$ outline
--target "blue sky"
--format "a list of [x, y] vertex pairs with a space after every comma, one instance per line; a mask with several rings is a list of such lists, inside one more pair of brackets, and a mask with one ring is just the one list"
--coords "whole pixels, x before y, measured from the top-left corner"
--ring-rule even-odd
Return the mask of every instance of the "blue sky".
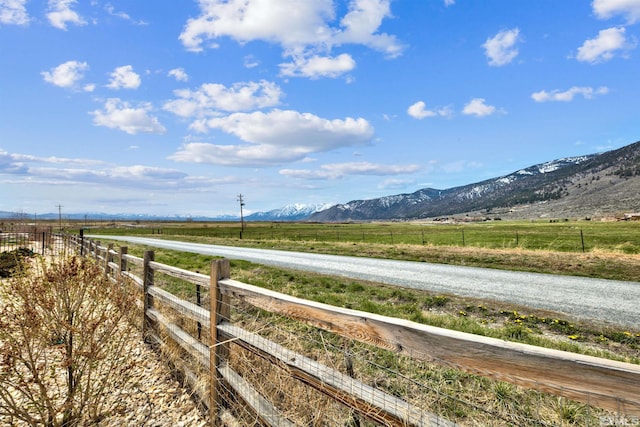
[[206, 215], [238, 214], [238, 193], [243, 195], [246, 213], [271, 210], [293, 203], [340, 203], [414, 191], [428, 187], [443, 189], [497, 177], [540, 162], [619, 148], [640, 139], [640, 0], [481, 0], [252, 0], [150, 1], [0, 0], [0, 210], [37, 214], [51, 212], [82, 212]]

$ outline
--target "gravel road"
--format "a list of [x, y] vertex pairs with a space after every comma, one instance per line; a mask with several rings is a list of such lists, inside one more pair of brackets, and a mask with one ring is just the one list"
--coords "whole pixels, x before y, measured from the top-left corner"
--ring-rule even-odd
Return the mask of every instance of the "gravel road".
[[640, 329], [640, 282], [630, 282], [567, 276], [498, 270], [493, 269], [404, 261], [329, 255], [262, 249], [231, 247], [126, 236], [100, 236], [94, 235], [90, 238], [118, 240], [155, 247], [243, 260], [261, 264], [333, 275], [463, 296], [484, 298], [563, 313], [576, 318], [593, 320]]

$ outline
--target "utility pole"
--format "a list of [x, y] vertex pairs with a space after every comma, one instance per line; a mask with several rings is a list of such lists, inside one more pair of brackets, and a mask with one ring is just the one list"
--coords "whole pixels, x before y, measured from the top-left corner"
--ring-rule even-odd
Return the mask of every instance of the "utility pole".
[[243, 234], [244, 230], [243, 210], [243, 208], [244, 204], [245, 205], [242, 194], [239, 194], [238, 197], [237, 201], [240, 203], [240, 213], [241, 225], [241, 229], [240, 238], [242, 239]]
[[57, 205], [59, 212], [59, 231], [62, 232], [62, 224], [61, 209], [63, 206], [59, 204], [60, 205]]

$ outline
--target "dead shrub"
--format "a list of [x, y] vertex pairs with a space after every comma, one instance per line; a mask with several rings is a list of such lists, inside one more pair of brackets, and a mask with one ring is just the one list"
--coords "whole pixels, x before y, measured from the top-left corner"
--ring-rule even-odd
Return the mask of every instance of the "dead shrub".
[[126, 346], [135, 330], [125, 315], [134, 305], [134, 295], [125, 285], [108, 280], [95, 262], [89, 259], [74, 256], [56, 260], [48, 264], [42, 259], [6, 282], [0, 290], [0, 414], [11, 422], [20, 421], [32, 426], [67, 427], [96, 423], [116, 408], [109, 407], [119, 400], [109, 397], [127, 382], [129, 366], [126, 357]]

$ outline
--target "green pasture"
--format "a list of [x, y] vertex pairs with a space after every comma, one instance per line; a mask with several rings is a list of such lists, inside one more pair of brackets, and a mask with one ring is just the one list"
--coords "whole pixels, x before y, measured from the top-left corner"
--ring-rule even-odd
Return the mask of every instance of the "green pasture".
[[628, 221], [603, 222], [599, 221], [537, 220], [533, 221], [493, 221], [466, 223], [350, 223], [328, 224], [311, 223], [245, 222], [243, 231], [240, 223], [220, 222], [198, 222], [145, 224], [135, 227], [119, 227], [91, 229], [92, 234], [161, 235], [166, 238], [193, 236], [220, 239], [240, 239], [254, 241], [329, 242], [343, 242], [385, 244], [398, 244], [471, 247], [494, 249], [513, 249], [546, 250], [562, 252], [588, 252], [596, 250], [629, 254], [640, 254], [640, 222]]

